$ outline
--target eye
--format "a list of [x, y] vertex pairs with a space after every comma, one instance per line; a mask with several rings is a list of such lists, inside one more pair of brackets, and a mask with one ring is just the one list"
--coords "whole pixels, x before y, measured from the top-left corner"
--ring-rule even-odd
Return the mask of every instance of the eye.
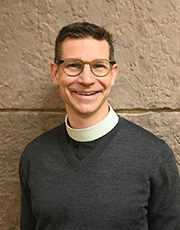
[[81, 65], [78, 63], [71, 63], [67, 65], [66, 64], [66, 68], [71, 69], [81, 69]]
[[107, 68], [103, 65], [101, 64], [97, 64], [92, 67], [94, 68]]
[[82, 63], [75, 60], [68, 60], [64, 63], [64, 67], [67, 69], [71, 70], [75, 70], [82, 69]]
[[98, 70], [103, 69], [107, 69], [108, 68], [108, 64], [103, 62], [96, 62], [92, 64], [92, 68], [95, 69], [100, 69]]

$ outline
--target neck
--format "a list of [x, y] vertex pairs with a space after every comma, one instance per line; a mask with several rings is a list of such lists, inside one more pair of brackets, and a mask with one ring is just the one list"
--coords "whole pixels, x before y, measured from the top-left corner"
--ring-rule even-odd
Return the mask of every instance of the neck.
[[84, 129], [95, 125], [102, 121], [107, 115], [109, 111], [109, 108], [108, 103], [107, 105], [103, 112], [102, 113], [98, 113], [96, 112], [88, 114], [78, 113], [71, 113], [68, 108], [66, 108], [68, 117], [68, 120], [72, 128], [77, 129]]
[[109, 110], [110, 108], [108, 115], [100, 122], [93, 126], [86, 128], [81, 129], [77, 129], [73, 128], [68, 125], [68, 115], [66, 115], [65, 119], [66, 129], [69, 136], [73, 139], [77, 141], [83, 142], [92, 141], [97, 139], [100, 138], [108, 133], [115, 127], [118, 122], [119, 119], [117, 115], [114, 111], [110, 105]]

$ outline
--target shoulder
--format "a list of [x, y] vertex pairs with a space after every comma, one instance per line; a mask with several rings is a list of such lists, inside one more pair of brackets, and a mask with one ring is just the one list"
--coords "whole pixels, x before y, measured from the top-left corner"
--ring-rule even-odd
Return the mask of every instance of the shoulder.
[[164, 140], [161, 139], [148, 130], [128, 120], [124, 118], [120, 117], [121, 131], [128, 136], [134, 139], [142, 140], [143, 141], [147, 141], [144, 143], [154, 142], [164, 144]]
[[120, 118], [120, 123], [119, 121], [120, 129], [119, 127], [118, 137], [116, 141], [116, 149], [120, 149], [120, 157], [125, 159], [129, 159], [129, 162], [133, 162], [133, 165], [139, 166], [140, 171], [143, 167], [143, 172], [149, 172], [156, 176], [165, 172], [174, 172], [176, 178], [178, 174], [175, 157], [173, 152], [169, 145], [163, 140], [158, 137], [149, 131], [131, 122], [124, 118]]
[[56, 148], [59, 144], [59, 132], [65, 128], [64, 123], [52, 129], [46, 132], [45, 132], [34, 139], [29, 143], [26, 145], [24, 150], [22, 154], [22, 157], [27, 157], [30, 155], [36, 155], [37, 157], [37, 152], [39, 156], [41, 152], [45, 153], [47, 151], [51, 151], [51, 148]]
[[165, 154], [165, 155], [170, 157], [174, 154], [173, 153], [171, 149], [165, 141], [155, 135], [151, 132], [140, 126], [126, 119], [121, 117], [120, 120], [120, 125], [119, 134], [123, 140], [131, 146], [131, 149], [136, 152], [140, 152], [147, 156], [148, 154], [151, 158], [159, 156], [160, 157]]

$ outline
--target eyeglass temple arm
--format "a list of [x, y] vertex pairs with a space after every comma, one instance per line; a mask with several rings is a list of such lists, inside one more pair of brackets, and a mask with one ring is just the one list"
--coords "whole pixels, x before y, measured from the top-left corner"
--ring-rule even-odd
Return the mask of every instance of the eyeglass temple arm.
[[64, 62], [64, 60], [55, 60], [53, 61], [57, 64], [60, 64]]
[[113, 65], [116, 64], [116, 61], [109, 61], [109, 63]]

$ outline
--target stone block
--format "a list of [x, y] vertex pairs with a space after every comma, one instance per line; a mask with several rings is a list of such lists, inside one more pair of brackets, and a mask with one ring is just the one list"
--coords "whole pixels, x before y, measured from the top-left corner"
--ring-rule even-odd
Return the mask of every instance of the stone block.
[[115, 58], [119, 66], [119, 72], [116, 84], [113, 89], [110, 97], [111, 103], [116, 109], [132, 109], [137, 108], [150, 109], [163, 108], [180, 109], [180, 80], [179, 75], [180, 69], [179, 52], [177, 48], [180, 44], [179, 35], [179, 20], [180, 10], [176, 1], [173, 2], [167, 1], [159, 5], [158, 1], [145, 2], [141, 1], [134, 3], [134, 1], [87, 1], [79, 0], [78, 3], [71, 0], [55, 1], [35, 1], [31, 2], [18, 0], [14, 1], [7, 0], [2, 2], [0, 11], [2, 18], [0, 22], [1, 28], [1, 40], [0, 44], [1, 52], [0, 56], [1, 60], [0, 99], [0, 108], [12, 109], [63, 109], [64, 105], [59, 98], [58, 88], [53, 86], [49, 70], [49, 64], [53, 60], [54, 52], [54, 42], [58, 32], [61, 27], [69, 23], [77, 21], [89, 21], [104, 26], [114, 34], [115, 40]]
[[[0, 149], [1, 155], [0, 176], [0, 204], [1, 208], [0, 215], [0, 230], [19, 229], [20, 201], [20, 189], [18, 173], [18, 169], [20, 156], [26, 144], [42, 133], [58, 125], [64, 121], [64, 113], [57, 113], [43, 112], [39, 113], [35, 112], [18, 112], [14, 113], [0, 113], [0, 124], [1, 128], [0, 137]], [[166, 141], [173, 150], [178, 164], [180, 164], [180, 137], [179, 133], [180, 123], [180, 114], [176, 113], [158, 113], [136, 114], [121, 114], [120, 115], [144, 127]]]

